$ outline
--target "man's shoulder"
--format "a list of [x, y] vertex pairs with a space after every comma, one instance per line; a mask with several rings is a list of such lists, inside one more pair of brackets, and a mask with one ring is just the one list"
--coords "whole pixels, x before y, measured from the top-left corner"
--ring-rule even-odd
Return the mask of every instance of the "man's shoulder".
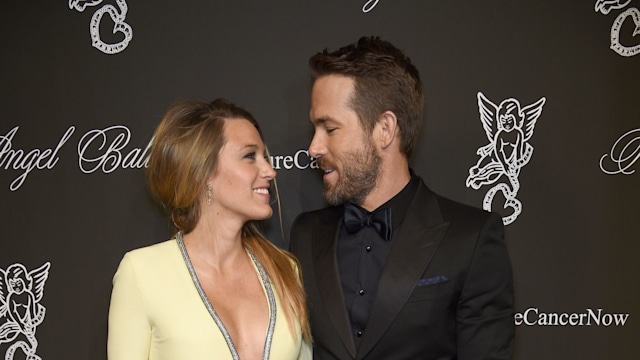
[[298, 215], [292, 224], [290, 242], [290, 249], [294, 254], [299, 255], [300, 248], [308, 247], [308, 243], [312, 237], [320, 233], [326, 234], [331, 229], [335, 229], [343, 213], [342, 206], [337, 206], [333, 207], [328, 207], [316, 210], [304, 212]]
[[434, 199], [438, 209], [444, 221], [468, 220], [473, 219], [482, 222], [493, 216], [499, 216], [496, 214], [485, 210], [479, 207], [467, 204], [444, 195], [442, 195], [433, 191], [423, 184], [423, 190], [419, 196], [423, 197], [416, 199], [419, 206], [429, 201], [428, 198], [431, 197]]
[[436, 195], [437, 198], [444, 215], [461, 215], [463, 214], [469, 216], [488, 217], [491, 213], [481, 208], [467, 204], [461, 202], [442, 195]]
[[294, 221], [294, 226], [299, 226], [303, 224], [309, 225], [309, 224], [320, 221], [321, 222], [329, 221], [338, 217], [343, 213], [343, 206], [330, 206], [324, 208], [303, 212], [298, 215]]

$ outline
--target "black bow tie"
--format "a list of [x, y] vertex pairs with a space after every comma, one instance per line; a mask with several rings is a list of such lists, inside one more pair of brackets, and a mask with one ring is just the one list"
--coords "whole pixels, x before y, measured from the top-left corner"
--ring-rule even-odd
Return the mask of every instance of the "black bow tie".
[[357, 232], [365, 226], [373, 226], [384, 240], [389, 241], [392, 235], [392, 230], [391, 209], [387, 208], [373, 213], [368, 213], [364, 214], [356, 205], [349, 203], [344, 206], [344, 224], [348, 233], [353, 233]]

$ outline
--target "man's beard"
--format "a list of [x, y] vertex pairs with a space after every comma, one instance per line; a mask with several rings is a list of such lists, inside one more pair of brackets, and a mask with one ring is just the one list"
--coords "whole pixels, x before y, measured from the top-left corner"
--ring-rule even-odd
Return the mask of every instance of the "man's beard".
[[[336, 182], [333, 186], [324, 182], [324, 197], [327, 202], [332, 205], [339, 205], [347, 202], [351, 202], [358, 205], [362, 204], [367, 195], [375, 188], [380, 170], [381, 159], [372, 145], [369, 141], [365, 141], [364, 149], [343, 154], [341, 158], [341, 168]], [[320, 157], [320, 166], [323, 163]]]

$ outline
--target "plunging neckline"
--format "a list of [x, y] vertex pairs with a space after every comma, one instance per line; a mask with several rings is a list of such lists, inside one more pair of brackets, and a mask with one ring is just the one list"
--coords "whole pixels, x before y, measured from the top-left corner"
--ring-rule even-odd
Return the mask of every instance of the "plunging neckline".
[[[231, 353], [233, 360], [240, 360], [237, 350], [227, 329], [212, 305], [199, 281], [196, 273], [185, 246], [183, 239], [183, 232], [181, 231], [176, 234], [176, 240], [180, 249], [182, 256], [187, 267], [193, 282], [199, 294], [201, 299], [223, 336]], [[264, 346], [262, 360], [268, 360], [272, 342], [275, 325], [276, 313], [275, 295], [271, 286], [270, 280], [263, 267], [255, 257], [250, 248], [246, 247], [245, 249], [258, 272], [264, 291], [266, 294], [269, 310], [269, 322]]]

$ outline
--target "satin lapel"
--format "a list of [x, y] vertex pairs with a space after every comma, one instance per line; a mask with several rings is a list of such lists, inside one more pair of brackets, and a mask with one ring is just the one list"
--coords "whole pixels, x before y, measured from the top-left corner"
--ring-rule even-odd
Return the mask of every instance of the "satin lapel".
[[397, 235], [381, 276], [376, 297], [372, 306], [365, 332], [357, 354], [358, 359], [363, 358], [376, 344], [404, 306], [432, 258], [448, 227], [448, 223], [443, 222], [437, 203], [435, 195], [422, 184], [418, 190], [407, 212]]
[[313, 257], [317, 282], [321, 298], [330, 319], [337, 333], [348, 350], [351, 356], [355, 356], [355, 345], [351, 333], [351, 327], [346, 309], [345, 300], [341, 284], [341, 279], [339, 275], [336, 254], [338, 237], [341, 223], [343, 218], [342, 211], [334, 213], [324, 226], [319, 227], [313, 237]]

